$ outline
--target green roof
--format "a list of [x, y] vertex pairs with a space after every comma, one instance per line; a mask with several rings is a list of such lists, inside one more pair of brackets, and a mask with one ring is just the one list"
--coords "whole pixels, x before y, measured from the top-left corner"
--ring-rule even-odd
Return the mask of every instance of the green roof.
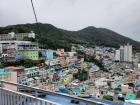
[[131, 93], [127, 93], [125, 97], [125, 100], [135, 100], [136, 98], [136, 94]]

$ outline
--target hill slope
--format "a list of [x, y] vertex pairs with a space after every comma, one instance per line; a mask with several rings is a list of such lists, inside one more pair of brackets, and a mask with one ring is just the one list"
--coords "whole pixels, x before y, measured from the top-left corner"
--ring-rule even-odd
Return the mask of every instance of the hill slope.
[[30, 32], [32, 29], [38, 35], [36, 39], [37, 39], [39, 43], [43, 45], [43, 47], [47, 48], [51, 48], [55, 49], [59, 47], [64, 48], [67, 50], [70, 50], [72, 42], [73, 43], [77, 43], [86, 45], [91, 46], [98, 45], [102, 46], [100, 45], [115, 47], [119, 47], [120, 44], [124, 44], [128, 42], [133, 45], [135, 50], [139, 50], [140, 52], [140, 42], [135, 41], [127, 37], [125, 37], [119, 34], [108, 29], [103, 28], [89, 27], [83, 29], [78, 31], [69, 31], [57, 28], [50, 24], [45, 24], [39, 23], [38, 25], [40, 30], [39, 32], [38, 28], [36, 24], [25, 24], [15, 25], [4, 27], [0, 27], [0, 34], [4, 33], [8, 33], [12, 31], [13, 31], [16, 33]]

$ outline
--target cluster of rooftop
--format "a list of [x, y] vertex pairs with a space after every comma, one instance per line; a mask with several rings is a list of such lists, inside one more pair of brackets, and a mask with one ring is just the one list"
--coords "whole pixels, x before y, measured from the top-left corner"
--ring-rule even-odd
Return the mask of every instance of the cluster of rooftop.
[[[125, 101], [137, 102], [140, 98], [140, 58], [139, 53], [132, 54], [132, 46], [128, 44], [125, 46], [120, 48], [119, 50], [114, 48], [108, 47], [101, 47], [97, 46], [94, 48], [90, 48], [79, 45], [73, 46], [71, 51], [66, 53], [64, 49], [58, 48], [57, 50], [39, 49], [39, 44], [28, 41], [20, 41], [10, 40], [8, 41], [0, 41], [0, 51], [2, 57], [10, 57], [15, 60], [26, 59], [30, 59], [35, 60], [44, 59], [45, 62], [27, 68], [19, 66], [13, 66], [2, 68], [0, 70], [0, 80], [10, 81], [24, 85], [35, 87], [49, 91], [64, 93], [84, 98], [88, 98], [92, 100], [96, 99], [104, 101], [100, 99], [107, 99], [112, 101], [116, 101], [122, 103]], [[24, 88], [18, 87], [11, 87], [11, 89], [17, 90], [21, 92], [29, 92], [30, 94], [34, 94], [28, 90]], [[41, 56], [38, 56], [40, 52]], [[9, 87], [9, 85], [6, 86]]]

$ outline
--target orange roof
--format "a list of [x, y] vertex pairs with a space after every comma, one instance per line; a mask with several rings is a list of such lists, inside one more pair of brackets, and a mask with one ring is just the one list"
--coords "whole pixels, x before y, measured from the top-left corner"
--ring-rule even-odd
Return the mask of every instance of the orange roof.
[[9, 66], [6, 68], [14, 70], [19, 69], [20, 69], [22, 68], [11, 66]]

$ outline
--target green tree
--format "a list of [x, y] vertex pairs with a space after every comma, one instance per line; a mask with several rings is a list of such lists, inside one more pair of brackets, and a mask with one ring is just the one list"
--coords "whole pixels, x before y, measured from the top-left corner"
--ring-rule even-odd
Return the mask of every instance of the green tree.
[[103, 99], [113, 101], [113, 97], [109, 95], [105, 95], [104, 94]]

